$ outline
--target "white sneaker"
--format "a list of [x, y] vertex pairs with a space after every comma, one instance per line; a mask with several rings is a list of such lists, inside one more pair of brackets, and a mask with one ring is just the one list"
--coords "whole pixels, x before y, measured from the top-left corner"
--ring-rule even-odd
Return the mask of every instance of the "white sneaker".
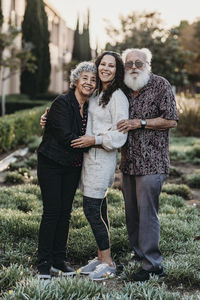
[[89, 278], [96, 281], [101, 280], [103, 280], [115, 277], [116, 273], [116, 266], [114, 262], [113, 263], [113, 267], [109, 266], [109, 264], [105, 263], [101, 263], [101, 264], [97, 266], [95, 270], [89, 274]]
[[89, 260], [87, 265], [84, 266], [80, 268], [77, 272], [81, 274], [87, 275], [94, 271], [96, 267], [100, 264], [101, 264], [101, 261], [97, 258], [99, 257], [95, 257], [93, 260]]

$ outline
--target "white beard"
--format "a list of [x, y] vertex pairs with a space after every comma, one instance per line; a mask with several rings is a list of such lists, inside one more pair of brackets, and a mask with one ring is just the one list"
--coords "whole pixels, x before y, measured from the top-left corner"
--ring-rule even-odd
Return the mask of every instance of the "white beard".
[[124, 83], [131, 89], [134, 91], [138, 91], [139, 90], [145, 86], [149, 80], [150, 76], [150, 72], [146, 69], [145, 69], [142, 71], [138, 70], [138, 75], [137, 77], [133, 77], [132, 73], [131, 75], [132, 70], [128, 71], [125, 71]]

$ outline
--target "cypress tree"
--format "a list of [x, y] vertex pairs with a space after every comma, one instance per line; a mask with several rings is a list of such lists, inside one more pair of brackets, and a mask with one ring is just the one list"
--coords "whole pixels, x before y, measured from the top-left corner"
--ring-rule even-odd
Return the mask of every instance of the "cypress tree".
[[[1, 35], [1, 31], [3, 22], [3, 20], [2, 5], [1, 0], [0, 1], [0, 33]], [[2, 57], [3, 47], [1, 43], [0, 45], [0, 65], [1, 67]]]
[[3, 19], [2, 6], [1, 0], [0, 1], [0, 29], [3, 23]]
[[89, 29], [89, 11], [88, 9], [87, 23], [83, 25], [83, 32], [80, 37], [80, 60], [87, 60], [85, 61], [91, 60], [91, 50], [90, 46]]
[[32, 73], [27, 70], [23, 71], [21, 75], [21, 92], [29, 95], [33, 97], [42, 92], [45, 92], [48, 87], [49, 82], [50, 68], [49, 63], [50, 65], [49, 50], [48, 46], [49, 38], [49, 33], [47, 27], [47, 18], [43, 8], [44, 5], [42, 0], [27, 0], [27, 4], [22, 25], [22, 38], [23, 42], [27, 43], [31, 43], [33, 46], [32, 53], [36, 58], [36, 66], [37, 68], [35, 73]]
[[42, 50], [43, 54], [42, 59], [42, 72], [40, 84], [40, 93], [45, 93], [48, 89], [48, 88], [50, 81], [51, 66], [50, 59], [49, 42], [50, 34], [48, 30], [48, 20], [43, 1], [41, 1], [42, 20], [43, 24], [43, 36], [42, 43], [43, 47]]
[[79, 22], [79, 15], [77, 18], [77, 23], [74, 35], [74, 42], [72, 54], [72, 60], [76, 61], [80, 61], [81, 60], [80, 45], [81, 47], [80, 43]]
[[87, 24], [85, 32], [85, 38], [86, 54], [86, 60], [91, 60], [92, 57], [91, 56], [90, 38], [89, 30], [90, 18], [90, 13], [88, 9], [87, 22]]

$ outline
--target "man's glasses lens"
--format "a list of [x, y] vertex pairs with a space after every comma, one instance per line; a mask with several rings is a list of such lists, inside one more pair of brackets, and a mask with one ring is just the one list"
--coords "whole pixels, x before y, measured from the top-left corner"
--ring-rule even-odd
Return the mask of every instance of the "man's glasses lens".
[[126, 68], [132, 68], [133, 64], [135, 64], [135, 67], [138, 68], [142, 68], [142, 67], [144, 63], [142, 61], [138, 60], [136, 60], [135, 63], [131, 61], [126, 62], [125, 65]]

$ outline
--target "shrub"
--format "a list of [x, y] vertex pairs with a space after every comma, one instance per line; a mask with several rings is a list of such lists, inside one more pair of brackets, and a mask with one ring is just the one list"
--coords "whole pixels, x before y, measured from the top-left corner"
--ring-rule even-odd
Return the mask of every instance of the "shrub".
[[199, 152], [200, 141], [199, 138], [191, 137], [176, 137], [172, 136], [170, 139], [170, 157], [171, 161], [177, 161], [195, 163], [199, 164], [200, 163]]
[[170, 166], [169, 176], [172, 177], [181, 177], [183, 173], [181, 170], [176, 167]]
[[21, 183], [25, 183], [25, 179], [26, 180], [24, 176], [17, 171], [12, 171], [14, 172], [7, 172], [5, 179], [5, 183], [17, 184]]
[[34, 154], [33, 154], [26, 159], [24, 160], [24, 164], [31, 168], [36, 168], [37, 164], [37, 156], [35, 152]]
[[184, 179], [187, 184], [192, 188], [200, 188], [200, 174], [192, 174], [184, 176]]
[[[22, 100], [14, 99], [10, 99], [6, 97], [6, 114], [12, 114], [18, 111], [20, 111], [34, 108], [35, 107], [46, 105], [47, 107], [47, 101], [43, 100], [39, 100], [21, 99]], [[0, 114], [1, 112], [1, 107], [0, 109]]]
[[15, 264], [11, 264], [8, 268], [4, 266], [1, 267], [0, 272], [0, 290], [2, 291], [6, 289], [11, 289], [16, 286], [16, 283], [21, 280], [25, 277], [30, 276], [30, 271], [22, 266], [20, 265]]
[[163, 184], [162, 192], [164, 192], [168, 194], [173, 194], [183, 197], [185, 199], [190, 199], [191, 197], [191, 191], [189, 187], [187, 185], [183, 184], [178, 185], [176, 184], [165, 184], [164, 186]]
[[67, 279], [63, 278], [55, 279], [51, 281], [37, 280], [26, 280], [20, 284], [17, 284], [16, 289], [11, 292], [4, 295], [6, 297], [3, 299], [11, 299], [15, 300], [22, 299], [38, 299], [42, 300], [51, 299], [74, 299], [78, 300], [95, 299], [103, 299], [103, 294], [107, 292], [105, 287], [94, 282], [77, 277], [77, 278], [73, 279], [69, 278]]
[[[163, 254], [163, 264], [168, 275], [165, 279], [165, 284], [161, 285], [157, 279], [153, 277], [148, 282], [140, 283], [124, 282], [131, 281], [132, 275], [141, 264], [130, 261], [130, 249], [125, 221], [123, 197], [120, 191], [110, 189], [107, 197], [109, 202], [108, 207], [111, 225], [111, 246], [113, 258], [117, 264], [117, 278], [108, 282], [108, 287], [77, 277], [73, 279], [55, 278], [49, 282], [34, 279], [37, 256], [37, 245], [39, 224], [41, 219], [42, 210], [41, 195], [39, 186], [27, 184], [18, 186], [0, 188], [0, 229], [1, 235], [0, 252], [1, 262], [8, 270], [14, 262], [25, 267], [21, 269], [22, 277], [17, 275], [17, 264], [13, 270], [13, 275], [10, 270], [10, 278], [7, 282], [7, 277], [0, 273], [0, 286], [5, 294], [0, 294], [0, 298], [5, 299], [69, 299], [117, 299], [122, 300], [131, 299], [172, 300], [176, 299], [181, 300], [196, 300], [195, 293], [189, 298], [183, 295], [183, 291], [171, 291], [171, 285], [182, 284], [184, 290], [189, 286], [197, 289], [200, 282], [198, 271], [198, 262], [200, 254], [199, 243], [195, 238], [200, 232], [199, 214], [196, 208], [186, 205], [184, 200], [179, 195], [162, 193], [160, 197], [160, 214], [161, 232], [160, 247]], [[68, 245], [67, 258], [73, 265], [85, 264], [87, 260], [95, 257], [97, 253], [97, 246], [91, 229], [84, 215], [82, 207], [82, 193], [78, 190], [75, 196]], [[128, 264], [120, 274], [124, 263]], [[26, 266], [30, 271], [26, 273]], [[170, 285], [168, 289], [166, 284]]]
[[172, 194], [174, 195], [172, 195], [162, 192], [159, 199], [159, 202], [162, 210], [163, 209], [167, 206], [165, 205], [170, 205], [171, 207], [176, 208], [183, 207], [185, 204], [183, 198], [179, 196]]
[[0, 117], [0, 153], [2, 153], [15, 148], [15, 147], [24, 143], [25, 143], [30, 134], [37, 134], [39, 135], [42, 131], [41, 127], [39, 123], [40, 118], [41, 114], [45, 111], [46, 106], [41, 106], [43, 107], [39, 107], [29, 110], [20, 111], [8, 116]]
[[31, 177], [30, 180], [30, 184], [33, 184], [38, 185], [38, 179], [35, 175], [35, 177]]
[[25, 162], [24, 160], [19, 160], [15, 162], [14, 162], [9, 165], [9, 169], [12, 171], [18, 170], [20, 169], [24, 169], [28, 167], [28, 166]]
[[198, 100], [192, 99], [187, 99], [183, 97], [179, 98], [177, 97], [178, 102], [179, 120], [178, 124], [177, 129], [182, 135], [187, 136], [195, 136], [200, 137], [200, 105]]
[[119, 189], [109, 189], [109, 193], [107, 194], [107, 198], [108, 204], [119, 207], [119, 204], [120, 206], [123, 202], [124, 204], [122, 193]]

